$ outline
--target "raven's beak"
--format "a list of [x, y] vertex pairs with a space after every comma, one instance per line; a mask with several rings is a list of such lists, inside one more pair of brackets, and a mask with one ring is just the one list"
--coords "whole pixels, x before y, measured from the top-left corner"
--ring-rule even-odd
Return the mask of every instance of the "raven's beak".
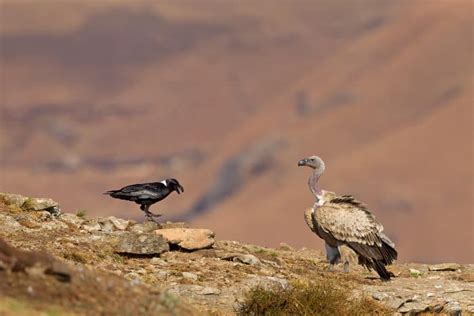
[[305, 166], [307, 162], [307, 160], [306, 159], [302, 159], [298, 161], [298, 166]]

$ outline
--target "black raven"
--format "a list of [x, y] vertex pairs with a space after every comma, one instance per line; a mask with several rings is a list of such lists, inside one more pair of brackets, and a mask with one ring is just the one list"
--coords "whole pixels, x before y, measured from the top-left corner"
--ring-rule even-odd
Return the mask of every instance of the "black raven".
[[175, 191], [179, 194], [185, 191], [183, 187], [176, 179], [167, 179], [160, 182], [136, 184], [126, 186], [118, 190], [112, 190], [104, 193], [114, 198], [131, 201], [140, 204], [140, 209], [145, 212], [146, 217], [150, 220], [154, 221], [154, 217], [158, 217], [162, 214], [154, 214], [149, 211], [149, 207], [153, 204], [162, 200], [168, 196], [171, 192]]

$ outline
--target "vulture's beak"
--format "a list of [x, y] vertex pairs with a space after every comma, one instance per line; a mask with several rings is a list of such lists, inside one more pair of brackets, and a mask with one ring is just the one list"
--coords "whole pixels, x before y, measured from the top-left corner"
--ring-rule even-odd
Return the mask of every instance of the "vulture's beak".
[[305, 166], [307, 162], [307, 160], [306, 159], [302, 159], [298, 161], [298, 166]]
[[180, 185], [178, 185], [177, 192], [178, 194], [182, 194], [180, 193], [184, 192], [184, 188]]

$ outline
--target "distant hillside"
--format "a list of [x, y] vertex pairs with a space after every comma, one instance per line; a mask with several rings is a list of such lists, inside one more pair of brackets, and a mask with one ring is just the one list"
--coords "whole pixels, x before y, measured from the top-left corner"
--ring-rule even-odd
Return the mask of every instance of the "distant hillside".
[[300, 2], [269, 1], [228, 3], [209, 0], [197, 7], [191, 3], [168, 1], [152, 4], [145, 1], [131, 1], [61, 5], [54, 1], [35, 3], [8, 1], [2, 3], [0, 28], [2, 80], [0, 107], [0, 182], [1, 190], [55, 198], [66, 210], [85, 209], [91, 214], [142, 218], [137, 206], [105, 197], [100, 193], [128, 184], [174, 176], [185, 186], [185, 194], [171, 197], [154, 207], [170, 217], [193, 218], [192, 224], [212, 228], [222, 238], [275, 246], [282, 240], [296, 246], [321, 247], [320, 241], [304, 226], [302, 211], [313, 202], [306, 185], [308, 171], [296, 167], [297, 160], [315, 153], [326, 159], [327, 171], [321, 180], [324, 189], [353, 194], [368, 204], [400, 248], [401, 260], [430, 262], [441, 261], [473, 262], [473, 223], [472, 56], [472, 2], [410, 1], [393, 3], [376, 1]]

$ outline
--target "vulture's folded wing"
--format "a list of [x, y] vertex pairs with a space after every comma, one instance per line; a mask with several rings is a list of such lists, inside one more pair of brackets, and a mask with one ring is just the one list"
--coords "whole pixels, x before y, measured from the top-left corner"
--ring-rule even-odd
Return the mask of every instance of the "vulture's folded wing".
[[356, 200], [351, 196], [342, 196], [325, 203], [317, 208], [315, 214], [315, 218], [317, 222], [323, 230], [331, 234], [335, 238], [340, 241], [358, 243], [370, 246], [381, 246], [382, 242], [379, 234], [383, 229], [382, 225], [378, 223], [364, 204]]

